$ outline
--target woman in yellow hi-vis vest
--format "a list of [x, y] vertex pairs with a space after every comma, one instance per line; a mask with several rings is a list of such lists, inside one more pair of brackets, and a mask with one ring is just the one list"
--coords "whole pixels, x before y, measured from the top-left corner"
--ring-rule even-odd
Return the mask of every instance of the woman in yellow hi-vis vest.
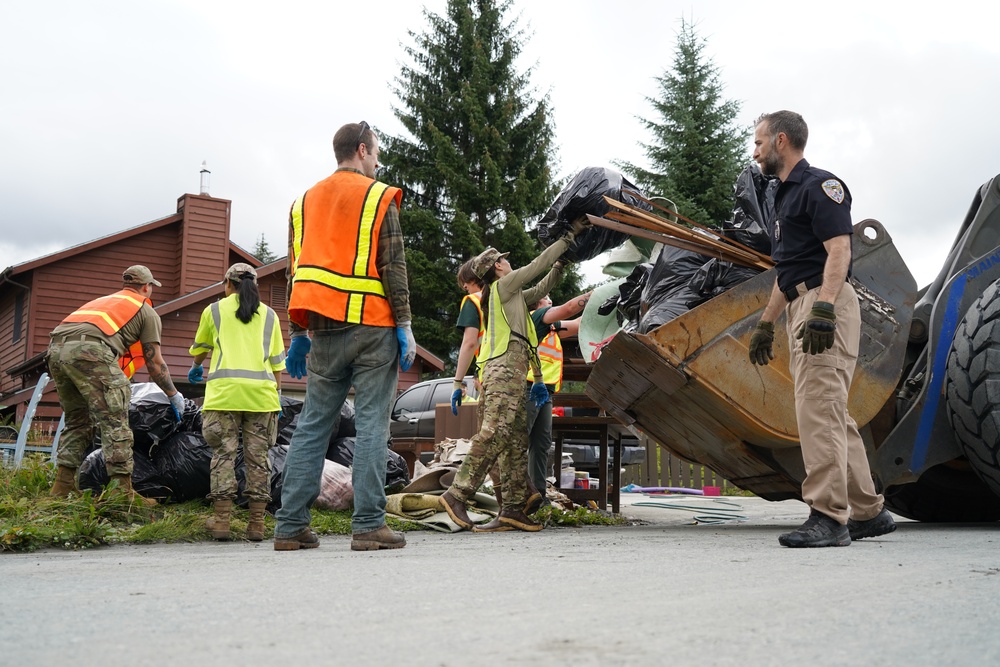
[[[441, 497], [441, 504], [455, 523], [464, 529], [472, 529], [465, 503], [479, 487], [494, 464], [500, 463], [503, 504], [497, 519], [477, 528], [482, 533], [512, 530], [538, 531], [543, 527], [524, 513], [527, 488], [527, 431], [525, 415], [528, 394], [523, 380], [530, 364], [538, 371], [530, 395], [533, 400], [540, 394], [548, 398], [537, 362], [535, 331], [528, 314], [528, 302], [533, 303], [548, 292], [562, 274], [562, 263], [556, 262], [585, 224], [574, 223], [573, 229], [546, 249], [527, 266], [515, 271], [500, 251], [490, 247], [474, 259], [472, 269], [487, 285], [483, 293], [484, 316], [486, 321], [480, 358], [483, 363], [483, 395], [480, 400], [483, 416], [480, 431], [472, 439], [470, 450], [450, 487]], [[537, 278], [551, 265], [552, 269], [535, 287], [525, 289], [527, 284]]]
[[250, 541], [262, 541], [264, 536], [264, 513], [270, 498], [270, 464], [267, 451], [275, 443], [281, 406], [279, 397], [280, 373], [285, 367], [285, 356], [280, 323], [274, 311], [260, 302], [255, 269], [246, 263], [236, 263], [225, 274], [225, 298], [210, 305], [203, 311], [194, 342], [189, 351], [195, 362], [187, 377], [194, 384], [205, 378], [202, 363], [211, 351], [212, 356], [202, 413], [202, 432], [213, 453], [211, 468], [211, 491], [214, 513], [207, 523], [208, 530], [216, 540], [229, 540], [232, 504], [238, 493], [235, 463], [241, 432], [246, 470], [246, 496], [249, 500], [249, 519], [246, 536]]
[[[580, 323], [579, 316], [591, 297], [591, 291], [577, 296], [563, 304], [554, 307], [548, 294], [536, 303], [531, 313], [531, 320], [535, 327], [543, 382], [550, 394], [560, 391], [562, 381], [563, 361], [561, 338], [578, 335]], [[548, 453], [552, 445], [552, 400], [539, 405], [529, 400], [527, 408], [528, 448], [527, 456], [529, 479], [533, 487], [546, 494]], [[527, 377], [528, 383], [533, 380], [529, 373]]]

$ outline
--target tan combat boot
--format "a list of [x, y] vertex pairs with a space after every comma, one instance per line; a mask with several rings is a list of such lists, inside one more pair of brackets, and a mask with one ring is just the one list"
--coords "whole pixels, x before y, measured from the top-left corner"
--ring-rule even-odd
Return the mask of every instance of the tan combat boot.
[[128, 497], [130, 501], [138, 503], [148, 507], [155, 506], [158, 502], [154, 499], [143, 497], [134, 490], [130, 474], [118, 474], [109, 476], [112, 481], [118, 480], [118, 490]]
[[224, 541], [230, 539], [230, 522], [232, 506], [232, 500], [215, 500], [213, 505], [215, 514], [206, 521], [206, 526], [212, 537], [217, 540]]
[[56, 478], [50, 492], [50, 496], [54, 497], [67, 498], [71, 492], [78, 492], [76, 480], [77, 469], [65, 466], [58, 466]]
[[264, 501], [249, 501], [249, 518], [246, 535], [248, 540], [258, 542], [264, 540], [264, 521], [265, 511], [267, 503]]

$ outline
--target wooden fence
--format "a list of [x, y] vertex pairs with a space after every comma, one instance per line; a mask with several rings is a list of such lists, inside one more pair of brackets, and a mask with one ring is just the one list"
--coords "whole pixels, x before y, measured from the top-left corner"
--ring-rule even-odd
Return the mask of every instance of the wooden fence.
[[678, 487], [700, 489], [706, 486], [715, 486], [721, 488], [732, 486], [717, 473], [707, 467], [687, 461], [668, 452], [647, 436], [642, 436], [639, 444], [645, 448], [646, 455], [644, 461], [637, 465], [626, 466], [621, 481], [623, 487], [630, 483], [645, 487]]

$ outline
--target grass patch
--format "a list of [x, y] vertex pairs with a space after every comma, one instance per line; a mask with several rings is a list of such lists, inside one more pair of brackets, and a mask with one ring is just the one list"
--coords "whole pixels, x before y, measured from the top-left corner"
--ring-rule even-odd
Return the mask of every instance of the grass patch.
[[[28, 455], [17, 470], [0, 467], [0, 551], [29, 552], [44, 548], [83, 549], [105, 545], [198, 542], [212, 540], [204, 524], [213, 513], [208, 501], [193, 501], [148, 507], [130, 502], [114, 486], [99, 494], [86, 491], [64, 500], [48, 496], [56, 472], [46, 457]], [[627, 520], [607, 513], [584, 508], [568, 511], [545, 506], [535, 516], [547, 526], [627, 525]], [[330, 511], [313, 509], [311, 527], [318, 535], [351, 535], [351, 511]], [[248, 510], [234, 507], [231, 523], [231, 540], [245, 540]], [[431, 530], [423, 525], [388, 516], [387, 523], [392, 529], [406, 531]], [[273, 539], [274, 519], [269, 514], [265, 518], [265, 539]]]

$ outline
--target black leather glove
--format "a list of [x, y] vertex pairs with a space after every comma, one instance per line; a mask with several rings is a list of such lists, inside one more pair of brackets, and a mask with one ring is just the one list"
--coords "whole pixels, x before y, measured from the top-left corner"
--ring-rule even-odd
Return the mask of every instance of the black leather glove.
[[755, 365], [768, 365], [769, 361], [774, 359], [773, 349], [774, 329], [773, 323], [761, 320], [758, 324], [750, 340], [749, 353], [749, 360]]
[[821, 353], [833, 347], [835, 337], [836, 319], [833, 303], [817, 301], [812, 308], [808, 318], [798, 332], [796, 338], [802, 340], [802, 349], [804, 353], [815, 354]]

